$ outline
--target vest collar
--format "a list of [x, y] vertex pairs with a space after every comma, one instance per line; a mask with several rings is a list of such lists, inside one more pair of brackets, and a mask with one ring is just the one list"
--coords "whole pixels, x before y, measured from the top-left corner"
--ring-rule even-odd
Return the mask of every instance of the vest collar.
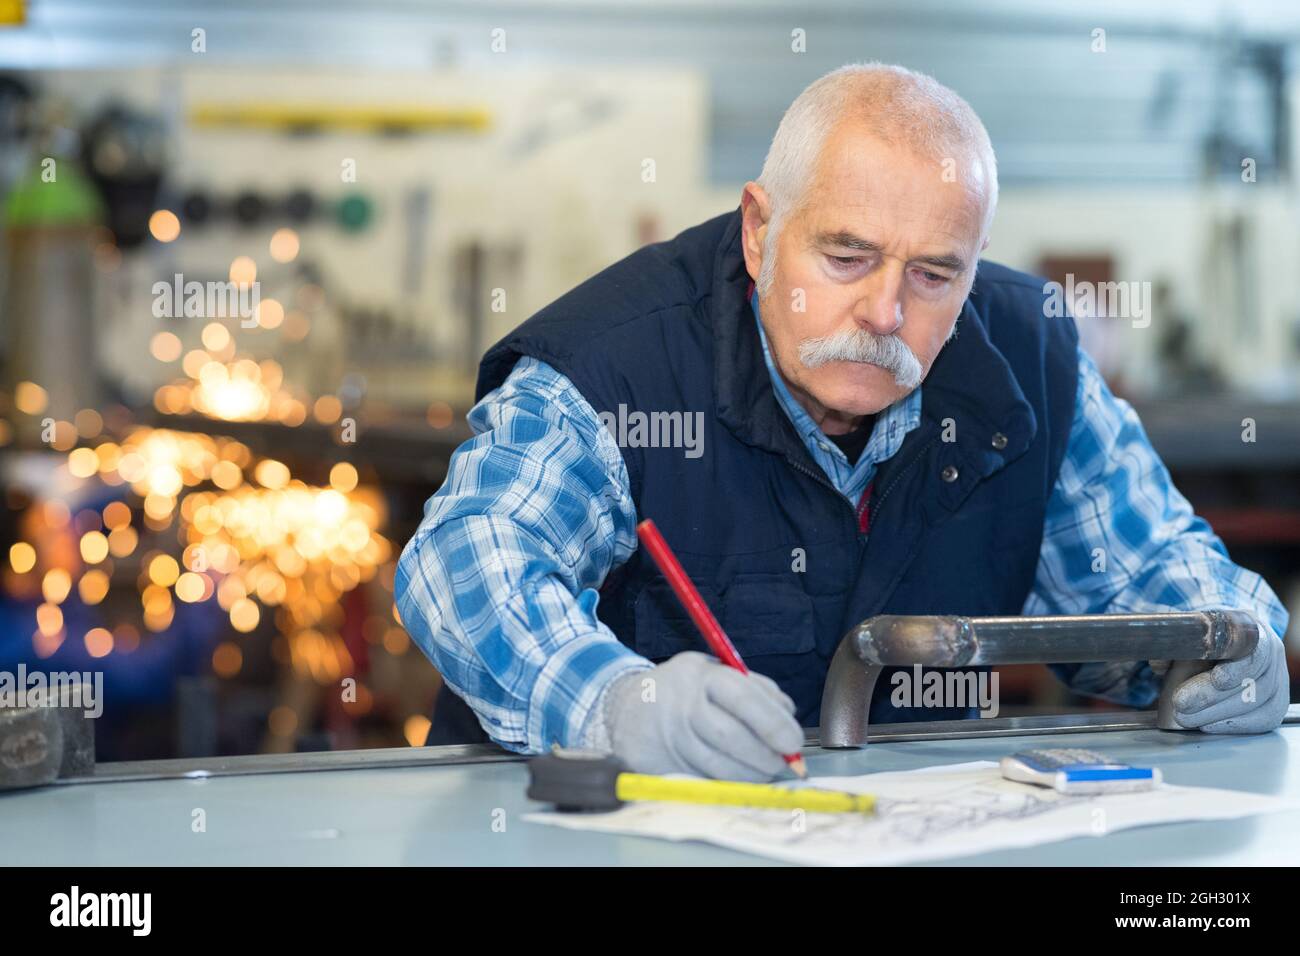
[[968, 297], [958, 320], [955, 334], [941, 350], [924, 381], [922, 400], [922, 417], [940, 428], [941, 438], [950, 434], [953, 440], [940, 445], [939, 466], [956, 468], [958, 477], [940, 489], [939, 500], [954, 509], [978, 482], [1024, 454], [1037, 434], [1037, 418], [1006, 359], [990, 341], [987, 328]]
[[[940, 461], [956, 469], [957, 477], [940, 488], [940, 501], [954, 509], [978, 482], [1026, 452], [1038, 429], [1035, 415], [1006, 360], [990, 341], [986, 329], [968, 298], [958, 319], [956, 334], [944, 345], [925, 379], [922, 394], [922, 429], [944, 438]], [[741, 440], [813, 466], [812, 458], [778, 404], [763, 358], [761, 342], [746, 300], [749, 280], [741, 248], [741, 215], [738, 209], [731, 217], [714, 254], [709, 310], [714, 342], [714, 399], [717, 418]], [[978, 295], [978, 278], [971, 297]]]
[[741, 440], [754, 446], [812, 461], [779, 406], [763, 359], [761, 341], [751, 315], [747, 322], [749, 278], [741, 249], [741, 215], [739, 208], [730, 218], [715, 252], [709, 305], [714, 347], [714, 402], [718, 419]]

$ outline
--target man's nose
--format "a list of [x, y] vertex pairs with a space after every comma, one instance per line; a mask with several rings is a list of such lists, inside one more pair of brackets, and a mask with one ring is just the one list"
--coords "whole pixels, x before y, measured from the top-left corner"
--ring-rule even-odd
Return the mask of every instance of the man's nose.
[[859, 327], [881, 336], [894, 334], [902, 325], [901, 293], [904, 269], [891, 267], [891, 263], [874, 270], [864, 283], [862, 296], [855, 305], [854, 318]]

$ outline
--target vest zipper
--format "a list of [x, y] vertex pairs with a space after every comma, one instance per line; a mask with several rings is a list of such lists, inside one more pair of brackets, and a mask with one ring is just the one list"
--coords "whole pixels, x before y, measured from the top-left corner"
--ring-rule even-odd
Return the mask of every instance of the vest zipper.
[[929, 449], [938, 441], [940, 436], [936, 435], [924, 446], [918, 452], [893, 478], [878, 497], [872, 501], [869, 507], [869, 527], [875, 527], [876, 517], [885, 500], [903, 477], [916, 465]]
[[[912, 457], [910, 461], [900, 469], [880, 495], [874, 497], [869, 507], [869, 527], [874, 527], [877, 514], [886, 499], [899, 482], [919, 461], [938, 440], [942, 436], [936, 435]], [[796, 470], [807, 475], [832, 491], [835, 495], [850, 511], [856, 527], [858, 520], [857, 508], [823, 474], [813, 471], [794, 459], [787, 458], [787, 462]]]
[[792, 459], [787, 458], [787, 462], [796, 470], [807, 475], [833, 492], [836, 497], [848, 508], [854, 520], [856, 526], [857, 514], [854, 506], [824, 475], [811, 469]]

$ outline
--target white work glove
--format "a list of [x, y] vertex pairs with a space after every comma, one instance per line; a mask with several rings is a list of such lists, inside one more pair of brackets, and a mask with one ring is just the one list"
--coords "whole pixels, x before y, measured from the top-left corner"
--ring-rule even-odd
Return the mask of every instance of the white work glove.
[[[1220, 663], [1209, 670], [1189, 678], [1175, 692], [1173, 698], [1174, 716], [1178, 723], [1188, 729], [1198, 728], [1207, 733], [1246, 734], [1270, 732], [1280, 726], [1290, 704], [1290, 686], [1284, 643], [1262, 626], [1256, 648], [1252, 654], [1239, 660]], [[1155, 673], [1163, 675], [1168, 669], [1169, 661], [1152, 661], [1151, 666]]]
[[684, 651], [650, 670], [642, 670], [620, 676], [611, 684], [604, 699], [604, 720], [611, 750], [632, 771], [646, 773], [688, 773], [712, 778], [754, 781], [771, 780], [785, 769], [783, 754], [800, 752], [805, 735], [794, 717], [795, 703], [769, 678], [753, 673], [745, 675], [704, 654]]

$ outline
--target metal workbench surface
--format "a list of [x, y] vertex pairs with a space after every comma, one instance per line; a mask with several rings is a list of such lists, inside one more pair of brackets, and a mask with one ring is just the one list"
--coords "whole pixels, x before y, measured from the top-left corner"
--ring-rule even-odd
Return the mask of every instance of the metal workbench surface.
[[[100, 765], [106, 779], [0, 794], [0, 855], [6, 865], [755, 865], [767, 860], [707, 845], [573, 831], [527, 823], [520, 815], [540, 807], [525, 798], [526, 765], [461, 749], [469, 760], [400, 767], [401, 752], [365, 753], [340, 770], [303, 758], [301, 770], [280, 761], [278, 773], [258, 768], [266, 758], [239, 758], [221, 763], [205, 778], [182, 778], [139, 767]], [[1300, 798], [1300, 724], [1293, 722], [1264, 736], [1230, 737], [1142, 728], [1052, 734], [880, 741], [858, 751], [806, 750], [812, 775], [843, 775], [918, 768], [999, 757], [1014, 750], [1040, 746], [1078, 746], [1097, 749], [1134, 764], [1160, 766], [1169, 783], [1208, 786]], [[960, 864], [1094, 865], [1293, 865], [1300, 861], [1300, 810], [1236, 820], [1173, 824], [957, 859]], [[408, 752], [416, 759], [427, 759], [428, 750]]]

